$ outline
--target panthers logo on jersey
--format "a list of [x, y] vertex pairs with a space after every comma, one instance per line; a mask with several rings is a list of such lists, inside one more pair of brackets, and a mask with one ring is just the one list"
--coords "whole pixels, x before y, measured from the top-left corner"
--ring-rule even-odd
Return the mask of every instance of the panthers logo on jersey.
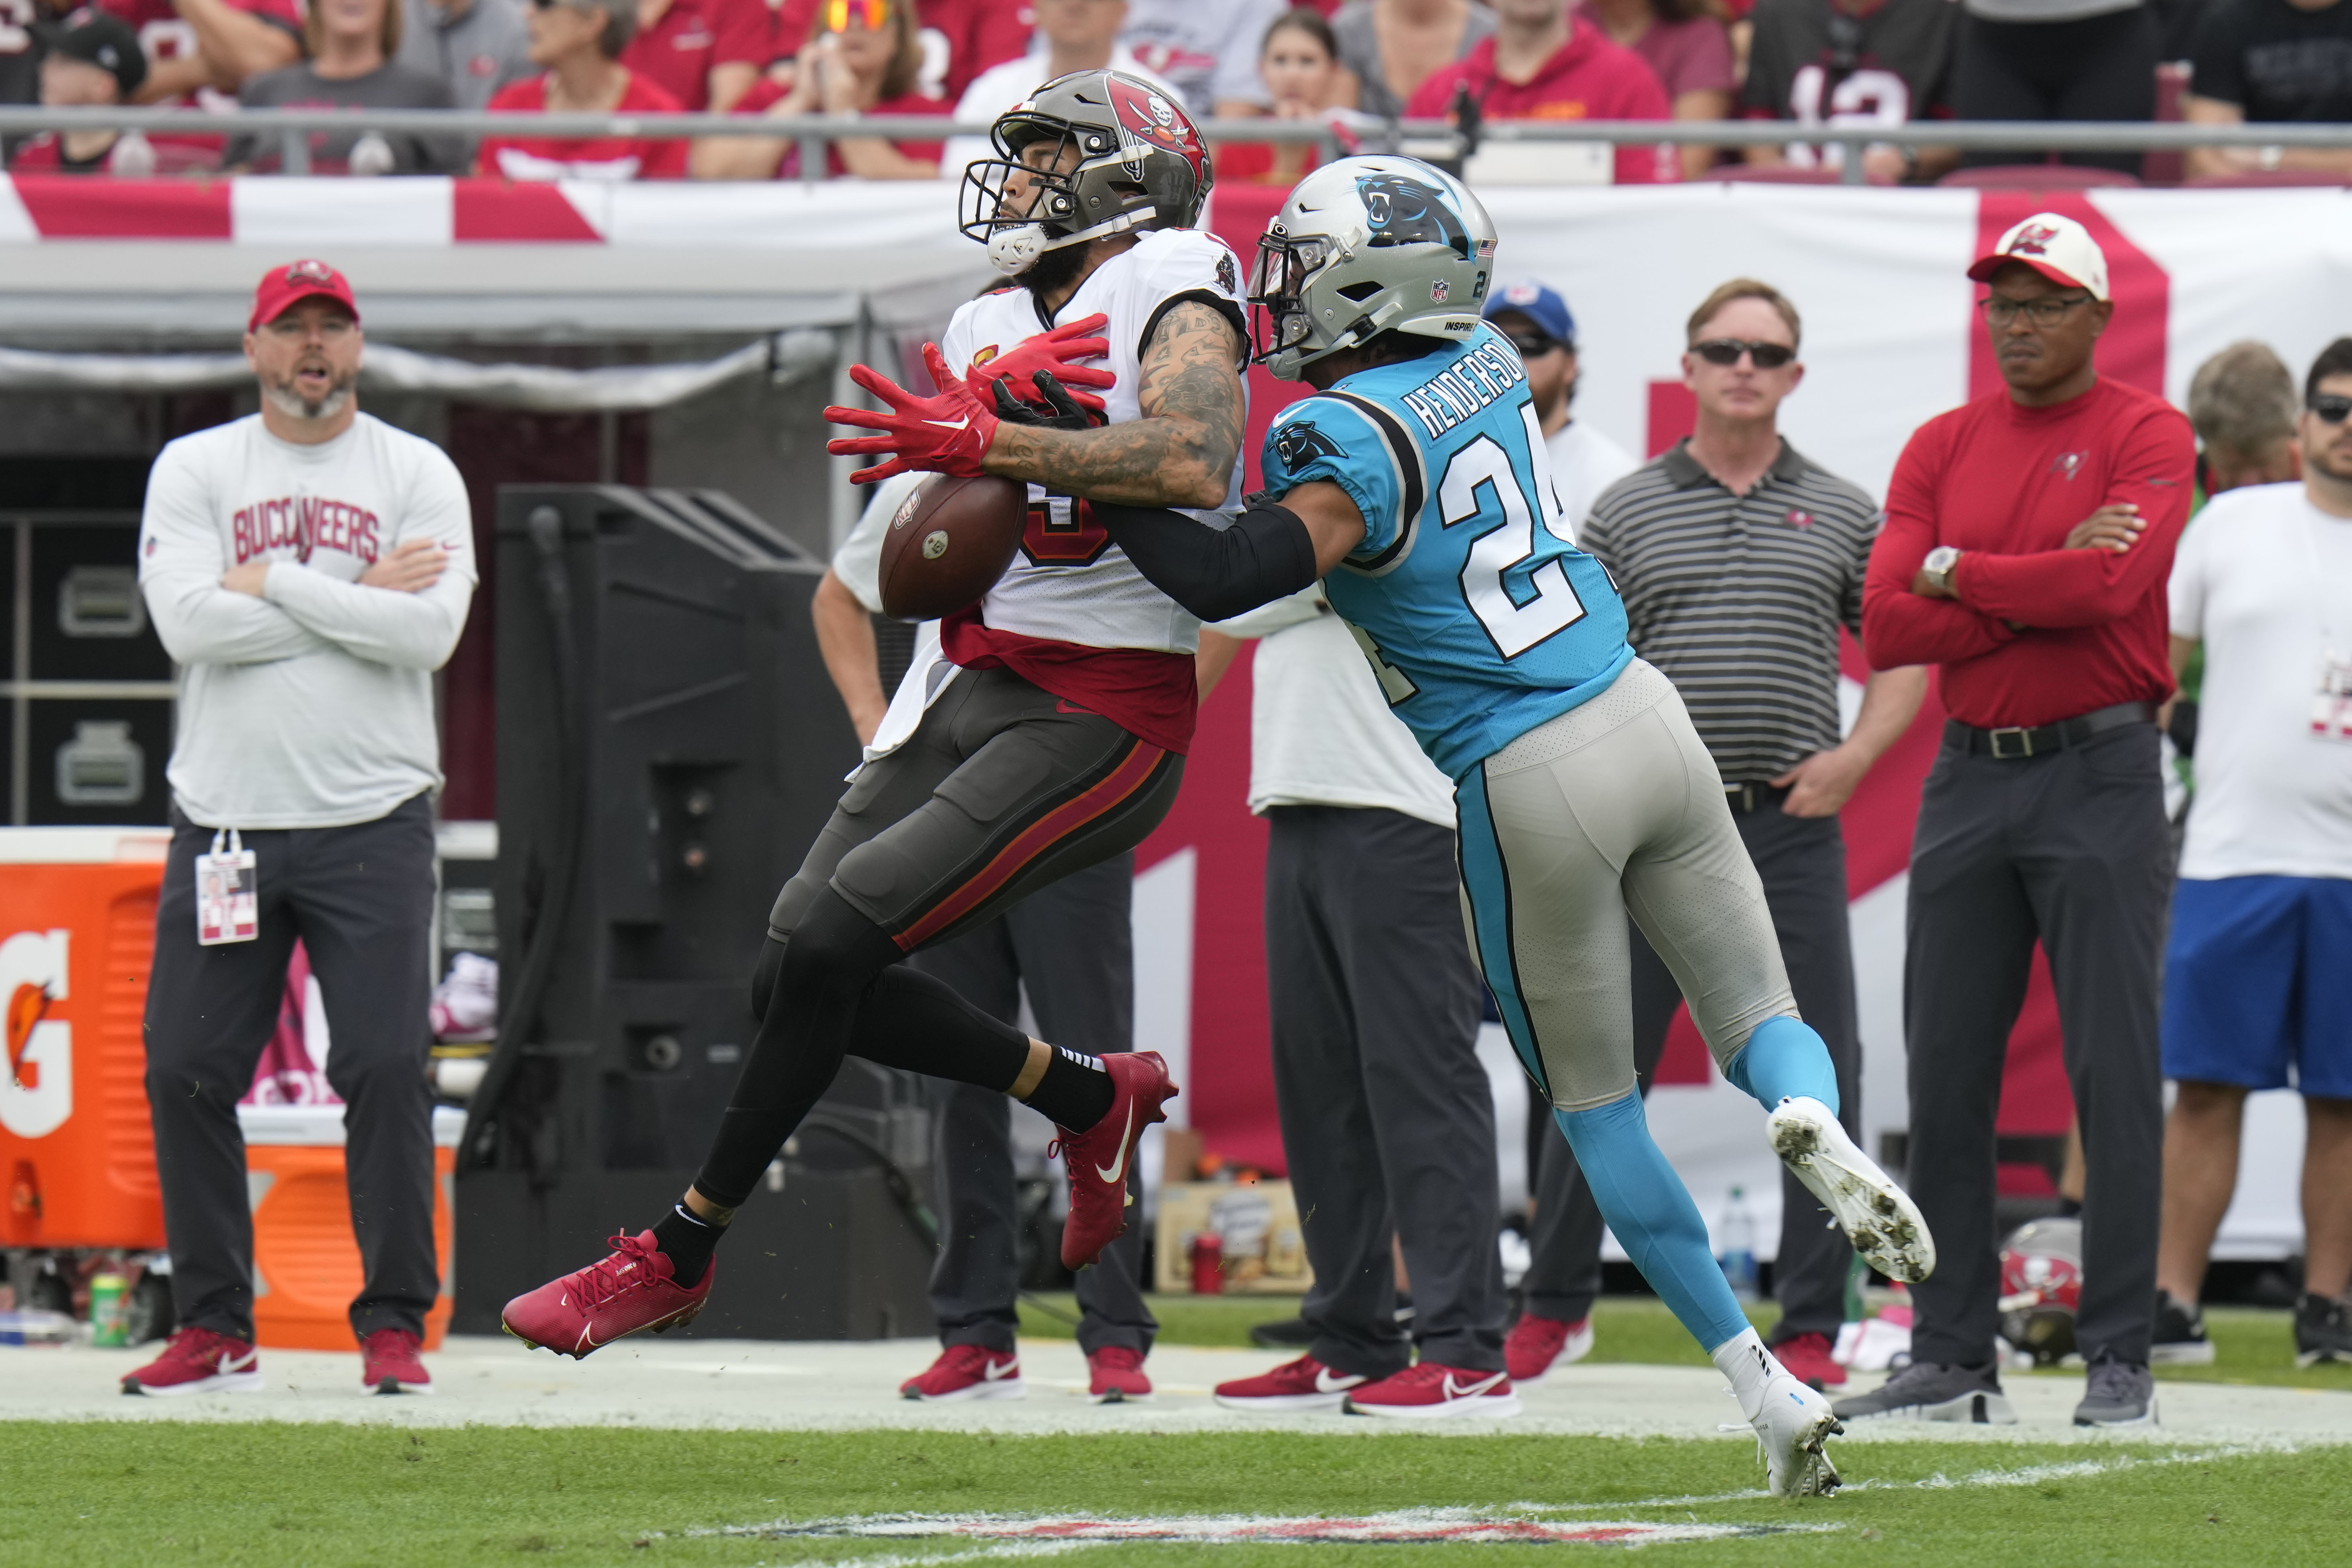
[[1275, 441], [1276, 451], [1286, 467], [1296, 471], [1315, 457], [1345, 458], [1345, 450], [1310, 421], [1301, 420], [1285, 426], [1276, 433]]

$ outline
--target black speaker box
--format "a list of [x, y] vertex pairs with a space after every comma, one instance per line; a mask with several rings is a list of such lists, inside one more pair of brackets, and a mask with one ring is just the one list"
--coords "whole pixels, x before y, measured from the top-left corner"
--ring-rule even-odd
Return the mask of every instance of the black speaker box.
[[[557, 485], [501, 489], [496, 564], [499, 857], [494, 881], [501, 986], [499, 1042], [475, 1104], [459, 1164], [458, 1323], [488, 1327], [509, 1295], [595, 1258], [614, 1228], [647, 1226], [679, 1195], [705, 1152], [754, 1033], [749, 989], [773, 898], [826, 820], [860, 751], [817, 651], [809, 603], [824, 570], [778, 529], [717, 492]], [[930, 1320], [921, 1288], [931, 1249], [911, 1199], [928, 1180], [928, 1139], [913, 1081], [853, 1061], [790, 1151], [744, 1212], [721, 1261], [761, 1282], [705, 1314], [704, 1331], [776, 1337], [923, 1332]]]

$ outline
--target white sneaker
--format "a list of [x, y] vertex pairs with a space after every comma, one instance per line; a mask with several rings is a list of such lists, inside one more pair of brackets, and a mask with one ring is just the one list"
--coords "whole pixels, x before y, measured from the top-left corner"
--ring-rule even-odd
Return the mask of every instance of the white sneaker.
[[1831, 1212], [1864, 1260], [1889, 1278], [1913, 1284], [1931, 1275], [1937, 1264], [1935, 1244], [1921, 1213], [1909, 1197], [1853, 1142], [1826, 1104], [1809, 1097], [1785, 1097], [1770, 1116], [1767, 1131], [1773, 1151]]
[[1766, 1387], [1761, 1408], [1750, 1421], [1768, 1469], [1768, 1488], [1774, 1497], [1826, 1496], [1837, 1490], [1842, 1481], [1825, 1452], [1826, 1438], [1843, 1432], [1828, 1399], [1778, 1365], [1775, 1359], [1773, 1375]]

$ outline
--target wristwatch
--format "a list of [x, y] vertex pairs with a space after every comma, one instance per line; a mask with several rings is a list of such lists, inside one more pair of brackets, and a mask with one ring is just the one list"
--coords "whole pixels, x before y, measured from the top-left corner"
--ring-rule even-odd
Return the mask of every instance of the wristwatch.
[[1951, 574], [1961, 556], [1961, 551], [1950, 545], [1937, 547], [1927, 555], [1923, 563], [1923, 570], [1939, 591], [1948, 594], [1952, 592]]

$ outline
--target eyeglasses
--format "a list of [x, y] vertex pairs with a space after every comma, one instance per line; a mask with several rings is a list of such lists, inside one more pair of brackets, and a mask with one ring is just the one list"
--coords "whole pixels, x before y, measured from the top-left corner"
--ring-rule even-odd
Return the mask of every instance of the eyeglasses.
[[839, 33], [848, 30], [850, 18], [854, 13], [862, 16], [864, 28], [868, 31], [880, 32], [888, 26], [891, 15], [891, 0], [829, 0], [826, 9], [826, 25], [829, 31]]
[[2092, 297], [2084, 294], [2065, 297], [2043, 297], [2022, 301], [1994, 295], [1979, 301], [1977, 306], [1991, 327], [2004, 328], [2013, 323], [2022, 312], [2037, 329], [2057, 326], [2074, 308], [2089, 302]]
[[1710, 364], [1727, 368], [1737, 365], [1744, 354], [1750, 357], [1755, 367], [1760, 370], [1775, 370], [1785, 367], [1796, 358], [1797, 350], [1791, 345], [1724, 338], [1707, 340], [1693, 344], [1690, 350]]
[[1538, 333], [1526, 335], [1507, 335], [1524, 361], [1538, 359], [1558, 349], [1569, 349], [1573, 347], [1544, 334]]
[[2340, 424], [2352, 415], [2352, 397], [2340, 394], [2315, 393], [2307, 400], [2305, 407], [2322, 422], [2332, 424]]

